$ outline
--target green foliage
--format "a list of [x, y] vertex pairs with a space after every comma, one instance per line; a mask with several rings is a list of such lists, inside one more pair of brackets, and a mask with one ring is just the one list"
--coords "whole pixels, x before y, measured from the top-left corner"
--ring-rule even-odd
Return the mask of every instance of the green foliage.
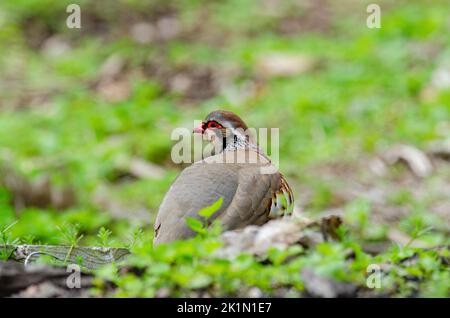
[[205, 226], [203, 222], [199, 220], [192, 217], [188, 217], [186, 220], [187, 225], [195, 232], [200, 234], [204, 234], [206, 233], [205, 228]]
[[[104, 294], [104, 279], [114, 282], [119, 287], [109, 296], [124, 297], [151, 297], [169, 295], [177, 297], [198, 295], [221, 296], [248, 296], [251, 289], [257, 287], [266, 296], [279, 295], [280, 290], [285, 290], [284, 296], [298, 296], [304, 291], [303, 278], [300, 274], [303, 268], [312, 268], [318, 275], [338, 281], [349, 282], [366, 288], [366, 269], [371, 264], [392, 264], [391, 269], [383, 276], [381, 289], [373, 290], [374, 293], [388, 293], [395, 296], [413, 296], [424, 287], [423, 296], [447, 297], [448, 293], [444, 286], [448, 286], [448, 270], [440, 258], [448, 249], [440, 252], [434, 251], [414, 250], [408, 247], [396, 247], [375, 258], [363, 252], [361, 246], [352, 241], [345, 240], [339, 243], [323, 243], [308, 251], [296, 246], [283, 250], [272, 249], [268, 251], [267, 258], [258, 258], [243, 254], [231, 259], [220, 257], [219, 250], [222, 244], [214, 235], [196, 237], [189, 240], [159, 245], [154, 249], [149, 245], [142, 245], [134, 249], [132, 256], [121, 265], [129, 269], [119, 274], [116, 265], [110, 265], [97, 271], [97, 276], [102, 279], [97, 282], [94, 294]], [[439, 278], [447, 280], [437, 282]]]
[[80, 225], [78, 224], [65, 224], [64, 226], [58, 227], [59, 232], [60, 231], [63, 242], [63, 244], [71, 245], [72, 246], [76, 246], [83, 237], [83, 235], [79, 233]]
[[383, 290], [389, 292], [395, 291], [401, 297], [411, 296], [434, 297], [449, 297], [449, 292], [448, 287], [450, 283], [448, 266], [443, 262], [443, 258], [448, 257], [449, 253], [448, 248], [430, 250], [426, 250], [408, 247], [393, 246], [388, 252], [377, 257], [377, 261], [386, 261], [394, 264], [389, 272], [388, 276], [383, 278]]
[[[186, 217], [186, 224], [195, 232], [201, 235], [205, 235], [209, 233], [208, 229], [209, 225], [209, 220], [213, 215], [215, 213], [219, 210], [221, 206], [223, 201], [223, 197], [221, 197], [211, 205], [203, 208], [196, 213], [203, 218], [203, 221], [193, 217]], [[217, 222], [213, 222], [213, 229], [214, 229], [213, 233], [220, 233], [220, 223]]]
[[202, 209], [197, 213], [198, 215], [203, 217], [207, 220], [212, 217], [213, 214], [219, 210], [222, 205], [223, 201], [223, 197], [220, 197], [216, 202], [209, 206]]
[[67, 263], [68, 260], [74, 247], [76, 247], [80, 241], [83, 237], [83, 235], [79, 233], [79, 228], [80, 228], [79, 224], [67, 224], [59, 228], [58, 226], [58, 228], [61, 233], [63, 241], [63, 243], [68, 245], [71, 247], [70, 248], [65, 258], [64, 263]]
[[143, 232], [142, 228], [135, 228], [132, 232], [128, 239], [128, 241], [127, 248], [132, 249], [137, 243], [142, 242]]
[[110, 241], [110, 237], [112, 233], [110, 230], [106, 229], [103, 227], [101, 227], [97, 235], [98, 238], [100, 243], [100, 246], [104, 247], [111, 246]]
[[379, 224], [375, 223], [370, 219], [371, 211], [371, 207], [370, 203], [366, 200], [362, 199], [358, 199], [349, 203], [346, 207], [345, 211], [344, 222], [351, 228], [351, 232], [359, 238], [357, 239], [372, 240], [382, 240], [385, 238], [387, 229], [386, 230], [386, 226]]
[[[220, 232], [197, 219], [189, 218], [186, 223], [198, 234], [194, 238], [169, 244], [161, 244], [153, 248], [150, 244], [142, 242], [134, 247], [131, 256], [120, 266], [127, 269], [120, 274], [116, 264], [109, 265], [95, 272], [98, 278], [93, 293], [97, 295], [104, 295], [106, 291], [104, 281], [111, 281], [118, 287], [108, 296], [123, 297], [156, 297], [173, 296], [177, 297], [208, 296], [248, 296], [252, 288], [257, 288], [266, 296], [280, 295], [280, 290], [284, 290], [283, 297], [298, 296], [304, 291], [304, 282], [301, 273], [304, 268], [312, 269], [319, 276], [337, 281], [349, 283], [366, 288], [368, 266], [372, 264], [383, 264], [389, 268], [382, 278], [382, 286], [373, 293], [388, 293], [394, 296], [414, 296], [424, 287], [423, 296], [448, 297], [448, 291], [448, 269], [443, 258], [449, 256], [449, 249], [429, 250], [413, 249], [408, 246], [395, 246], [386, 252], [374, 257], [366, 253], [353, 237], [346, 234], [350, 231], [342, 226], [339, 231], [340, 242], [323, 242], [310, 249], [304, 249], [297, 244], [284, 250], [270, 248], [265, 256], [256, 257], [244, 253], [232, 258], [223, 257], [220, 251], [222, 243], [219, 237]], [[368, 210], [367, 204], [358, 201], [349, 211], [354, 211], [358, 225], [365, 224]], [[219, 201], [201, 210], [204, 215], [212, 215], [220, 206]], [[447, 279], [445, 282], [436, 282], [438, 278]], [[425, 232], [421, 231], [417, 236]]]
[[10, 230], [17, 222], [15, 222], [6, 226], [0, 225], [0, 246], [3, 246], [3, 249], [0, 250], [0, 260], [8, 260], [10, 257], [12, 252], [13, 251], [6, 247], [9, 245], [18, 244], [20, 239], [16, 238], [14, 239], [11, 237]]

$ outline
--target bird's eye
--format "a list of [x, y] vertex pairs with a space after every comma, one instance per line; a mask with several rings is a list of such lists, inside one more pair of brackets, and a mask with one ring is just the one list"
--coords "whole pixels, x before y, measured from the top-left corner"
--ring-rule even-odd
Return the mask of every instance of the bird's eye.
[[221, 128], [222, 126], [218, 123], [214, 121], [210, 121], [209, 123], [208, 121], [208, 126], [206, 127], [211, 128]]

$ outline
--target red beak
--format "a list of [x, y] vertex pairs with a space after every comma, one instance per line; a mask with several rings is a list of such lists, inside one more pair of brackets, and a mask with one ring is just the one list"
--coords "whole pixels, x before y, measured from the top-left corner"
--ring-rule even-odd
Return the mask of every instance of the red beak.
[[197, 133], [202, 134], [204, 133], [203, 123], [202, 122], [199, 126], [193, 129], [193, 133]]

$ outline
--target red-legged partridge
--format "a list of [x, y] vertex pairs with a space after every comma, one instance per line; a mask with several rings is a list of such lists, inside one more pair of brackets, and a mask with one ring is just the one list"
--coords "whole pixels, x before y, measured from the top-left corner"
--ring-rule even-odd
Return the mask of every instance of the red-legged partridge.
[[268, 158], [246, 132], [248, 127], [235, 113], [219, 110], [209, 114], [199, 127], [194, 129], [194, 133], [206, 135], [208, 140], [220, 148], [215, 154], [195, 163], [183, 170], [168, 190], [159, 209], [154, 226], [154, 244], [164, 243], [187, 238], [196, 234], [186, 223], [186, 218], [193, 217], [202, 220], [197, 212], [203, 208], [211, 205], [222, 196], [223, 200], [221, 207], [208, 221], [219, 219], [224, 230], [232, 230], [242, 228], [248, 225], [261, 225], [267, 222], [272, 218], [289, 214], [293, 207], [293, 196], [292, 191], [283, 175], [273, 166]]

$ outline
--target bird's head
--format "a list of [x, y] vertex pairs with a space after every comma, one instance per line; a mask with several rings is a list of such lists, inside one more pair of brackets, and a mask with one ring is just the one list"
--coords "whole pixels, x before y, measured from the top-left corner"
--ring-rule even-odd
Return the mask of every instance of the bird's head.
[[249, 134], [248, 128], [244, 121], [238, 116], [232, 112], [223, 110], [216, 110], [207, 115], [206, 117], [198, 127], [194, 128], [193, 132], [204, 135], [208, 141], [214, 144], [220, 143], [222, 146], [222, 150], [230, 149], [243, 148], [247, 147], [252, 144], [253, 139]]

